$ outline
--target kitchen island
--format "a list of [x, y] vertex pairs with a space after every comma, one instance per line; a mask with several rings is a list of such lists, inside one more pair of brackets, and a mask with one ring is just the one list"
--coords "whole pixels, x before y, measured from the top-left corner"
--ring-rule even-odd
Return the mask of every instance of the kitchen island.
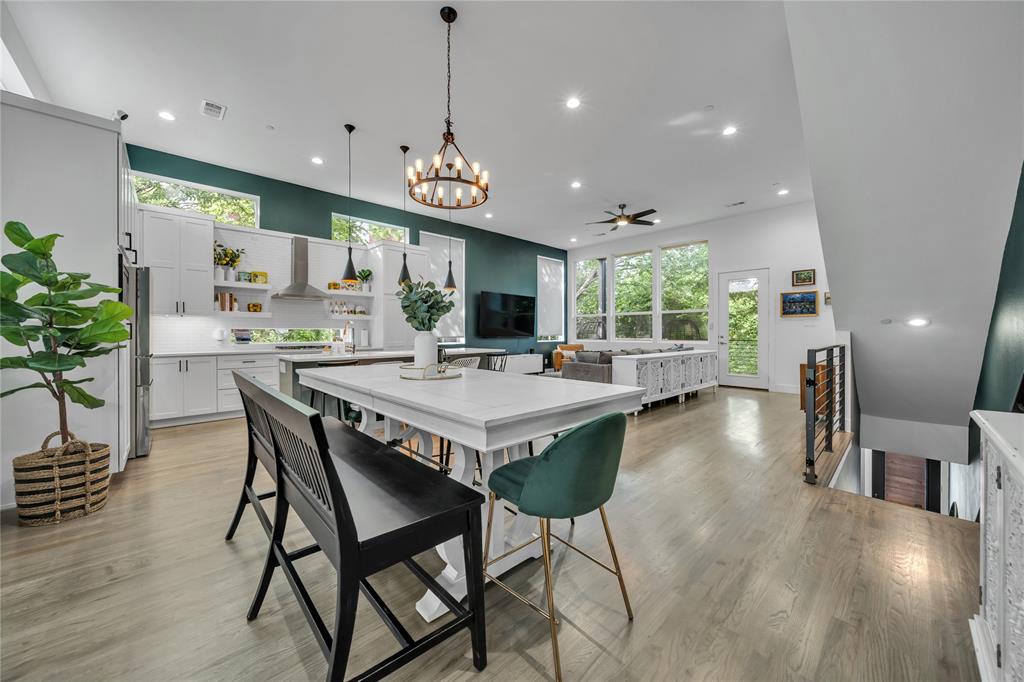
[[[277, 356], [279, 373], [279, 390], [285, 394], [304, 402], [305, 400], [296, 370], [322, 367], [352, 365], [366, 365], [387, 362], [411, 362], [413, 358], [413, 350], [398, 349], [396, 350], [358, 350], [354, 353], [317, 353], [281, 354]], [[444, 348], [450, 358], [481, 357], [480, 368], [489, 367], [489, 357], [507, 353], [503, 348]]]

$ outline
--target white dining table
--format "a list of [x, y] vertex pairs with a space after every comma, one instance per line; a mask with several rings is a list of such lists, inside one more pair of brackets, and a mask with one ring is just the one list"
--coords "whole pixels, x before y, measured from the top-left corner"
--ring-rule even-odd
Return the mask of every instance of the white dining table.
[[[464, 368], [460, 377], [441, 380], [410, 380], [401, 377], [398, 365], [368, 365], [302, 369], [298, 371], [300, 385], [346, 400], [361, 410], [360, 430], [371, 434], [383, 427], [382, 440], [416, 441], [419, 454], [429, 457], [433, 454], [434, 435], [452, 442], [451, 478], [473, 487], [476, 452], [480, 452], [484, 490], [491, 471], [502, 465], [507, 454], [509, 461], [529, 456], [529, 445], [535, 442], [535, 454], [552, 436], [597, 416], [611, 412], [633, 413], [639, 410], [644, 388]], [[537, 519], [519, 513], [506, 530], [506, 518], [495, 517], [490, 540], [490, 557], [498, 557], [523, 544], [539, 532]], [[436, 547], [446, 566], [435, 579], [457, 599], [466, 595], [466, 572], [460, 538], [456, 538]], [[540, 544], [535, 543], [507, 555], [487, 571], [496, 577], [523, 561], [540, 556]], [[417, 603], [417, 612], [429, 622], [449, 611], [429, 590]]]

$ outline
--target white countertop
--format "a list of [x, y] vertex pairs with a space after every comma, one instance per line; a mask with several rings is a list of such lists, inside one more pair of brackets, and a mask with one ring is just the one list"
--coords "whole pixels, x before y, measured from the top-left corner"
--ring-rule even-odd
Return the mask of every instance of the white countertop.
[[[278, 360], [293, 362], [327, 361], [334, 360], [359, 359], [381, 359], [411, 357], [415, 354], [412, 349], [406, 350], [359, 350], [355, 354], [345, 353], [314, 353], [312, 358], [310, 353], [292, 354], [282, 354], [278, 356]], [[503, 349], [485, 348], [460, 348], [443, 348], [451, 356], [486, 354], [503, 354], [507, 352]]]
[[314, 380], [374, 397], [373, 409], [379, 399], [430, 413], [452, 421], [487, 429], [505, 423], [528, 420], [541, 415], [549, 416], [561, 412], [569, 413], [589, 405], [614, 403], [624, 410], [631, 411], [639, 407], [645, 388], [593, 382], [545, 379], [534, 376], [481, 370], [465, 369], [457, 379], [431, 381], [412, 381], [401, 378], [397, 367], [385, 364], [363, 366], [301, 369], [297, 372], [302, 383]]
[[[287, 349], [275, 348], [273, 344], [255, 344], [251, 345], [241, 344], [235, 344], [230, 346], [205, 350], [187, 351], [171, 351], [154, 352], [152, 357], [184, 357], [238, 355], [259, 354], [280, 354]], [[319, 350], [314, 349], [310, 350], [296, 350], [293, 354], [312, 354], [323, 353]]]

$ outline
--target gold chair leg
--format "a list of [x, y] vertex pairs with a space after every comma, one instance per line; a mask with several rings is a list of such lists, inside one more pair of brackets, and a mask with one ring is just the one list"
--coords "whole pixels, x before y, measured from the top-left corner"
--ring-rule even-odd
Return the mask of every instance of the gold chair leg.
[[634, 618], [634, 616], [630, 603], [621, 568], [613, 541], [606, 513], [603, 505], [599, 508], [613, 563], [621, 591], [628, 617], [631, 622]]
[[561, 674], [559, 650], [557, 636], [557, 624], [554, 597], [550, 542], [550, 519], [540, 518], [540, 525], [545, 575], [545, 582], [547, 605], [556, 682], [561, 682], [562, 678]]

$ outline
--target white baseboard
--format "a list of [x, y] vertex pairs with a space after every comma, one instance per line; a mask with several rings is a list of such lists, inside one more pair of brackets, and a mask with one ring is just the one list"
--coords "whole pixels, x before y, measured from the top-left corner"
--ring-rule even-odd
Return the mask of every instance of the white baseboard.
[[800, 391], [799, 385], [795, 384], [787, 384], [771, 383], [768, 389], [772, 392], [789, 393], [798, 395]]
[[173, 418], [150, 422], [150, 429], [156, 429], [215, 421], [231, 419], [244, 416], [244, 410], [236, 410], [238, 411], [221, 412], [195, 416]]

